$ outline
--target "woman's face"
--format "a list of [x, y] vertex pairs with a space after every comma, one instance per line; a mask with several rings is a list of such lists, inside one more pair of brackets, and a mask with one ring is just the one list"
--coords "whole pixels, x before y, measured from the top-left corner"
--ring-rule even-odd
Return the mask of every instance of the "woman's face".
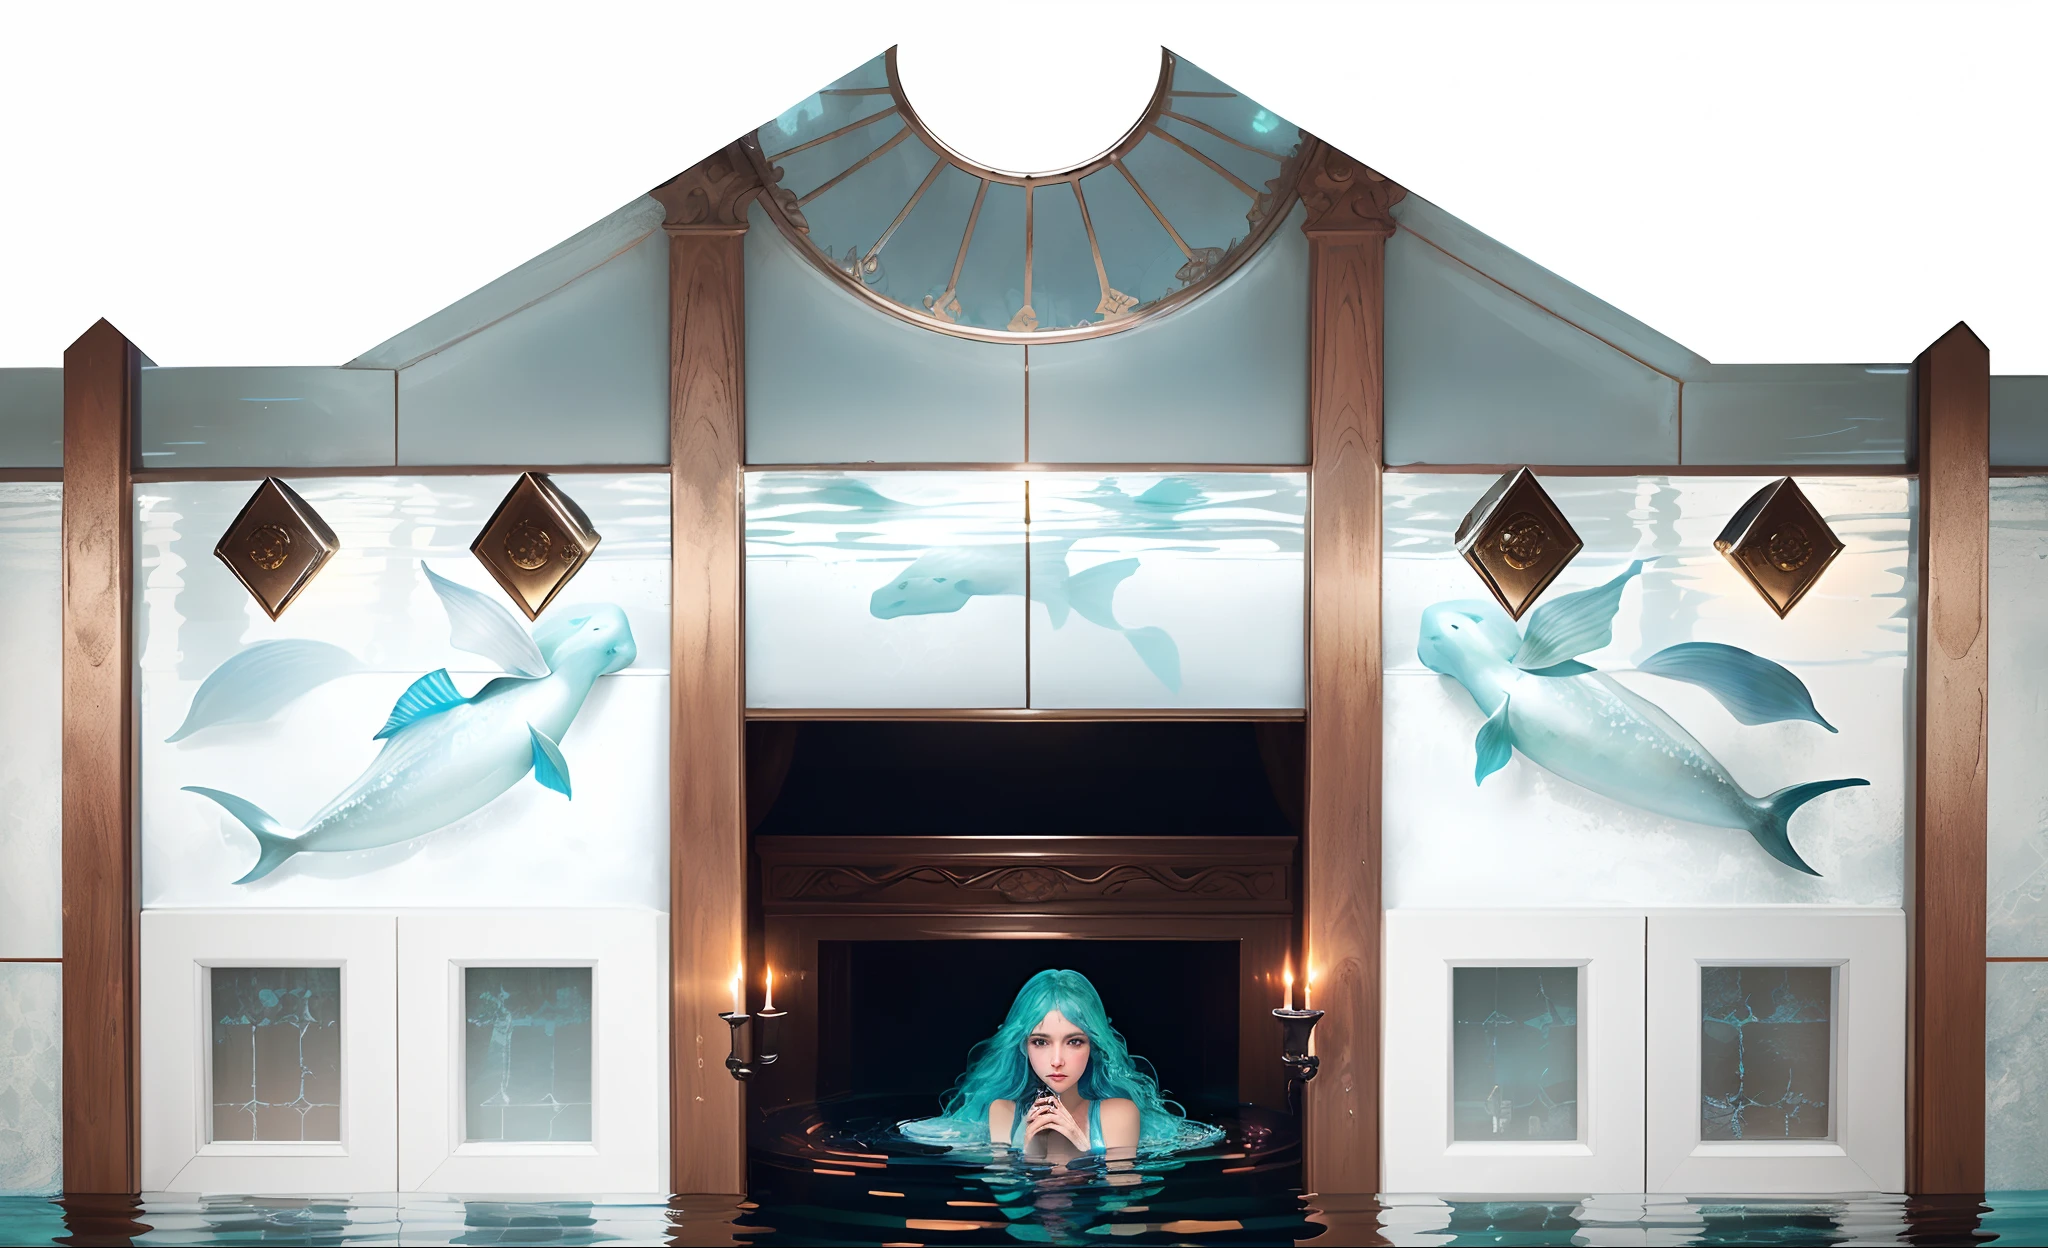
[[1056, 1009], [1044, 1016], [1024, 1042], [1033, 1072], [1056, 1092], [1063, 1094], [1077, 1085], [1087, 1067], [1090, 1055], [1090, 1043], [1086, 1034]]

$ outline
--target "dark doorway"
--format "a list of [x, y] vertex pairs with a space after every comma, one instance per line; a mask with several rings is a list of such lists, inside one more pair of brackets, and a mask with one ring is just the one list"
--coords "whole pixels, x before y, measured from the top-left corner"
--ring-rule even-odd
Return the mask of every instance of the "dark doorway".
[[1113, 1026], [1123, 1035], [1132, 1053], [1151, 1062], [1169, 1098], [1209, 1104], [1238, 1102], [1238, 941], [1132, 941], [979, 939], [900, 941], [826, 941], [820, 943], [819, 1093], [929, 1095], [934, 1105], [963, 1071], [970, 1047], [996, 1032], [1019, 988], [1034, 972], [1054, 967], [1080, 971], [1098, 988]]

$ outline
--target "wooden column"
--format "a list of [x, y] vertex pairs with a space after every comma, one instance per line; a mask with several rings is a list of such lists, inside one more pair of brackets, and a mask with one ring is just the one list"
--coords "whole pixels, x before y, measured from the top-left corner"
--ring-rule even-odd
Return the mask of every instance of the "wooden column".
[[1311, 472], [1308, 661], [1308, 792], [1303, 844], [1306, 957], [1315, 975], [1313, 1005], [1328, 1012], [1316, 1034], [1321, 1073], [1308, 1087], [1304, 1180], [1310, 1190], [1325, 1194], [1375, 1193], [1379, 1183], [1382, 954], [1380, 812], [1381, 774], [1381, 514], [1384, 262], [1386, 241], [1395, 227], [1388, 210], [1404, 192], [1335, 149], [1320, 144], [1305, 166], [1300, 185], [1310, 243]]
[[731, 979], [744, 949], [745, 857], [741, 592], [744, 331], [742, 262], [747, 209], [760, 184], [740, 149], [733, 144], [652, 192], [668, 209], [664, 226], [670, 238], [672, 567], [671, 730], [671, 1033], [672, 1183], [676, 1193], [737, 1195], [745, 1192], [743, 1097], [725, 1065], [730, 1033], [717, 1014], [731, 1008]]
[[131, 487], [141, 354], [114, 326], [101, 319], [64, 353], [63, 628], [62, 666], [63, 1170], [67, 1195], [120, 1195], [139, 1190], [138, 968], [139, 858], [135, 820], [131, 612], [132, 540]]
[[1921, 355], [1916, 363], [1922, 547], [1919, 592], [1915, 831], [1911, 896], [1908, 1143], [1907, 1188], [1915, 1194], [1979, 1193], [1984, 1189], [1984, 1142], [1988, 637], [1989, 351], [1966, 324], [1959, 323]]

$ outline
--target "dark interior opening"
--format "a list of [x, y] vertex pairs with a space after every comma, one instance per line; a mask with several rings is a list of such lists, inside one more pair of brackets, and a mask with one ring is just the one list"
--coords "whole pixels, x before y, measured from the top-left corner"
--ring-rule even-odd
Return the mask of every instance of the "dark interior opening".
[[1080, 971], [1096, 986], [1113, 1026], [1123, 1035], [1131, 1052], [1151, 1062], [1168, 1097], [1194, 1103], [1238, 1102], [1238, 942], [1232, 941], [973, 940], [820, 942], [819, 1096], [886, 1094], [929, 1096], [934, 1106], [964, 1070], [970, 1047], [997, 1032], [1019, 988], [1033, 973], [1055, 967]]
[[1300, 723], [1154, 722], [1050, 722], [757, 721], [748, 727], [748, 823], [763, 835], [1158, 835], [1191, 836], [1295, 835], [1299, 830], [1304, 782], [1305, 734]]

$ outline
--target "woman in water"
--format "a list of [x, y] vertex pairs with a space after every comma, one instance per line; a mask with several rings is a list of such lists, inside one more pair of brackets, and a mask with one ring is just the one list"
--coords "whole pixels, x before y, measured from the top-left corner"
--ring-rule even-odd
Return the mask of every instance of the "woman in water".
[[1031, 977], [1019, 992], [998, 1032], [970, 1050], [968, 1067], [944, 1100], [941, 1116], [901, 1124], [906, 1136], [925, 1142], [958, 1145], [985, 1142], [1017, 1149], [1027, 1160], [1059, 1163], [1090, 1154], [1117, 1160], [1196, 1147], [1221, 1138], [1220, 1128], [1187, 1120], [1178, 1106], [1163, 1099], [1155, 1078], [1141, 1070], [1107, 1016], [1099, 995], [1084, 975], [1070, 970], [1045, 970]]

